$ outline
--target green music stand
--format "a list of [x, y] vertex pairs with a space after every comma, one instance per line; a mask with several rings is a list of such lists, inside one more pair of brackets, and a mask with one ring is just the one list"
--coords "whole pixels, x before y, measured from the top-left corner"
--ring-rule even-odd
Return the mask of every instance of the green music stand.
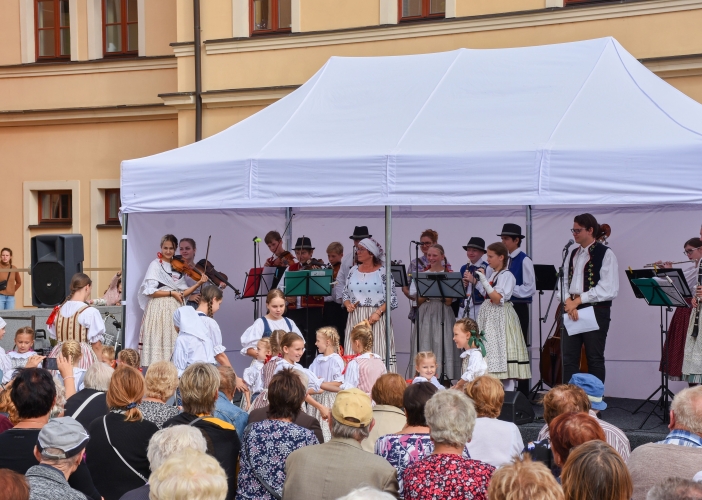
[[332, 294], [332, 283], [333, 269], [315, 269], [314, 270], [294, 271], [289, 271], [285, 273], [285, 296], [328, 296]]

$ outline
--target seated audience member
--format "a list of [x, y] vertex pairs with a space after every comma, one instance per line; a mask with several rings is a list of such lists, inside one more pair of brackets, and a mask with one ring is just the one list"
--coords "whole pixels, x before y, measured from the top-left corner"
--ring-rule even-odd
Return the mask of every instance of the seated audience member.
[[237, 477], [236, 470], [240, 447], [240, 441], [233, 425], [213, 416], [220, 383], [218, 369], [213, 365], [199, 362], [188, 365], [180, 379], [179, 388], [183, 405], [184, 412], [164, 423], [164, 428], [176, 425], [191, 425], [201, 430], [208, 443], [208, 453], [218, 460], [228, 477], [228, 499], [234, 498], [237, 490]]
[[83, 426], [71, 417], [60, 417], [50, 421], [40, 430], [33, 454], [40, 464], [29, 468], [25, 475], [30, 488], [30, 500], [85, 500], [85, 495], [71, 487], [67, 481], [81, 463], [84, 450], [87, 444], [89, 437]]
[[459, 498], [479, 500], [486, 500], [489, 481], [496, 467], [476, 460], [463, 458], [462, 454], [466, 443], [471, 440], [476, 418], [475, 408], [471, 400], [461, 392], [454, 389], [435, 393], [425, 406], [425, 416], [434, 446], [433, 453], [413, 463], [406, 468], [403, 478], [405, 499], [437, 500]]
[[646, 500], [702, 500], [702, 485], [701, 483], [678, 477], [670, 477], [654, 487], [647, 493]]
[[56, 393], [56, 397], [49, 416], [50, 419], [56, 418], [64, 416], [64, 407], [66, 403], [66, 392], [62, 380], [58, 376], [54, 376], [53, 379], [55, 387]]
[[207, 454], [191, 450], [184, 450], [168, 458], [150, 477], [150, 500], [224, 500], [227, 496], [227, 476], [218, 461]]
[[[10, 397], [17, 411], [19, 421], [14, 427], [0, 434], [0, 469], [7, 468], [24, 475], [29, 468], [39, 463], [34, 455], [34, 447], [37, 441], [40, 430], [49, 422], [49, 415], [56, 396], [55, 384], [49, 371], [38, 368], [27, 368], [19, 371], [13, 382]], [[71, 487], [85, 494], [89, 499], [100, 500], [101, 496], [95, 487], [89, 471], [85, 463], [81, 462], [77, 469], [70, 477], [68, 482]]]
[[269, 385], [268, 399], [269, 403], [268, 419], [250, 425], [246, 430], [242, 444], [238, 484], [237, 499], [274, 499], [269, 490], [274, 491], [281, 496], [285, 479], [285, 460], [295, 450], [319, 443], [313, 432], [293, 423], [296, 415], [300, 412], [306, 396], [306, 387], [292, 370], [286, 369], [273, 376]]
[[0, 414], [0, 433], [4, 432], [6, 430], [10, 429], [14, 426], [13, 425], [9, 418], [8, 418], [4, 415]]
[[583, 444], [572, 450], [563, 468], [561, 479], [565, 500], [630, 500], [633, 490], [632, 483], [627, 466], [618, 452], [608, 444], [600, 440], [594, 440]]
[[283, 490], [283, 498], [314, 498], [320, 500], [334, 500], [347, 494], [360, 485], [366, 485], [397, 496], [398, 488], [396, 470], [386, 460], [364, 451], [361, 447], [361, 442], [367, 438], [373, 426], [373, 415], [371, 398], [367, 394], [359, 389], [353, 388], [338, 393], [331, 411], [331, 429], [332, 439], [324, 444], [304, 447], [293, 452], [286, 461], [286, 479]]
[[551, 443], [551, 447], [556, 465], [562, 467], [566, 461], [572, 449], [584, 443], [594, 440], [598, 440], [605, 441], [604, 432], [595, 419], [584, 413], [566, 413], [559, 416], [552, 420], [549, 427]]
[[524, 447], [524, 443], [520, 431], [514, 423], [498, 420], [504, 400], [504, 386], [500, 380], [490, 375], [483, 375], [466, 384], [463, 391], [473, 401], [477, 415], [471, 441], [467, 445], [471, 458], [499, 467], [510, 462], [516, 456], [520, 456]]
[[631, 474], [634, 486], [634, 500], [644, 500], [648, 491], [655, 485], [670, 477], [692, 478], [702, 467], [702, 385], [682, 390], [674, 397], [671, 408], [670, 415], [669, 433], [665, 440], [655, 443], [649, 443], [638, 447], [633, 451], [627, 464]]
[[231, 424], [236, 428], [240, 441], [243, 439], [243, 434], [249, 419], [248, 413], [232, 403], [237, 385], [237, 377], [233, 369], [229, 366], [221, 365], [217, 367], [220, 378], [218, 397], [215, 404], [214, 416], [222, 420]]
[[3, 491], [3, 500], [29, 500], [29, 486], [24, 475], [19, 474], [16, 472], [9, 469], [0, 469], [0, 491]]
[[142, 414], [144, 420], [154, 423], [161, 430], [163, 423], [179, 414], [179, 409], [175, 406], [166, 403], [174, 394], [178, 385], [178, 373], [174, 364], [169, 361], [158, 361], [150, 365], [146, 373], [145, 380], [145, 394], [143, 400], [139, 403], [138, 407]]
[[561, 487], [557, 482], [548, 468], [542, 463], [532, 461], [529, 456], [525, 456], [503, 466], [496, 470], [492, 476], [488, 490], [488, 499], [493, 500], [564, 500], [564, 495]]
[[84, 388], [66, 400], [64, 415], [72, 417], [80, 423], [87, 429], [92, 421], [107, 414], [109, 412], [106, 401], [106, 395], [112, 375], [114, 371], [111, 367], [104, 363], [94, 363], [86, 370], [84, 381]]
[[352, 491], [346, 495], [337, 500], [392, 500], [396, 498], [396, 497], [388, 493], [369, 487], [362, 487]]
[[375, 449], [375, 444], [378, 438], [383, 435], [400, 431], [406, 425], [406, 418], [403, 409], [403, 397], [407, 384], [406, 380], [401, 375], [394, 373], [389, 373], [381, 376], [375, 383], [371, 392], [371, 397], [375, 405], [373, 409], [374, 426], [369, 435], [370, 436], [361, 443], [363, 450], [373, 453]]
[[0, 391], [0, 414], [8, 418], [13, 426], [19, 422], [19, 418], [17, 414], [17, 411], [11, 399], [11, 389], [13, 381], [11, 381], [5, 384], [4, 389]]
[[[207, 444], [200, 430], [190, 426], [178, 425], [169, 428], [160, 430], [154, 434], [149, 442], [147, 452], [147, 456], [152, 472], [156, 470], [165, 462], [168, 457], [180, 453], [185, 450], [192, 449], [206, 454]], [[150, 484], [148, 483], [128, 492], [123, 495], [119, 500], [149, 500]]]
[[144, 394], [144, 378], [138, 370], [127, 366], [123, 366], [114, 371], [106, 396], [106, 401], [110, 410], [108, 414], [93, 421], [89, 427], [90, 440], [86, 449], [86, 462], [98, 489], [106, 500], [117, 500], [125, 493], [146, 484], [149, 473], [149, 462], [146, 453], [149, 441], [158, 430], [155, 424], [144, 420], [138, 405]]

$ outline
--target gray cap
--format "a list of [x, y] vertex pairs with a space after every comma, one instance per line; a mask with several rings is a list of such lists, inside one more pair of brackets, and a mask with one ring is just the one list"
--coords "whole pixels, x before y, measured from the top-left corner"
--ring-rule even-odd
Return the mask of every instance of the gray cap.
[[[86, 446], [89, 439], [89, 435], [78, 421], [70, 417], [61, 417], [50, 420], [39, 432], [37, 445], [42, 455], [47, 458], [62, 459], [74, 456], [83, 450]], [[43, 450], [49, 448], [62, 450], [63, 453], [48, 453]]]

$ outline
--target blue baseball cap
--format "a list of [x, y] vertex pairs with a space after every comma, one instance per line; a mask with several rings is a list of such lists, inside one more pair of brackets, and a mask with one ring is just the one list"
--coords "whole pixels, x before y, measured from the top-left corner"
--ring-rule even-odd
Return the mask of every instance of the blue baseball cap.
[[605, 389], [602, 381], [593, 375], [585, 373], [578, 373], [573, 375], [569, 382], [571, 384], [578, 386], [584, 390], [590, 401], [592, 408], [598, 410], [605, 410], [607, 406], [603, 399]]

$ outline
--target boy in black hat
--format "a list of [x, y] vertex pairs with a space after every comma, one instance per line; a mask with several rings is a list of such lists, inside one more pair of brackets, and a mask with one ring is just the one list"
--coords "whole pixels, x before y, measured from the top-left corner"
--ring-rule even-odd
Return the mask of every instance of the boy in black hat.
[[485, 301], [482, 286], [479, 281], [475, 279], [475, 273], [479, 268], [483, 269], [487, 278], [489, 279], [493, 271], [483, 258], [486, 252], [485, 243], [483, 239], [478, 237], [471, 237], [467, 245], [463, 246], [466, 251], [469, 262], [461, 267], [460, 271], [466, 290], [466, 298], [464, 301], [464, 312], [457, 317], [469, 317], [476, 321], [481, 304]]

